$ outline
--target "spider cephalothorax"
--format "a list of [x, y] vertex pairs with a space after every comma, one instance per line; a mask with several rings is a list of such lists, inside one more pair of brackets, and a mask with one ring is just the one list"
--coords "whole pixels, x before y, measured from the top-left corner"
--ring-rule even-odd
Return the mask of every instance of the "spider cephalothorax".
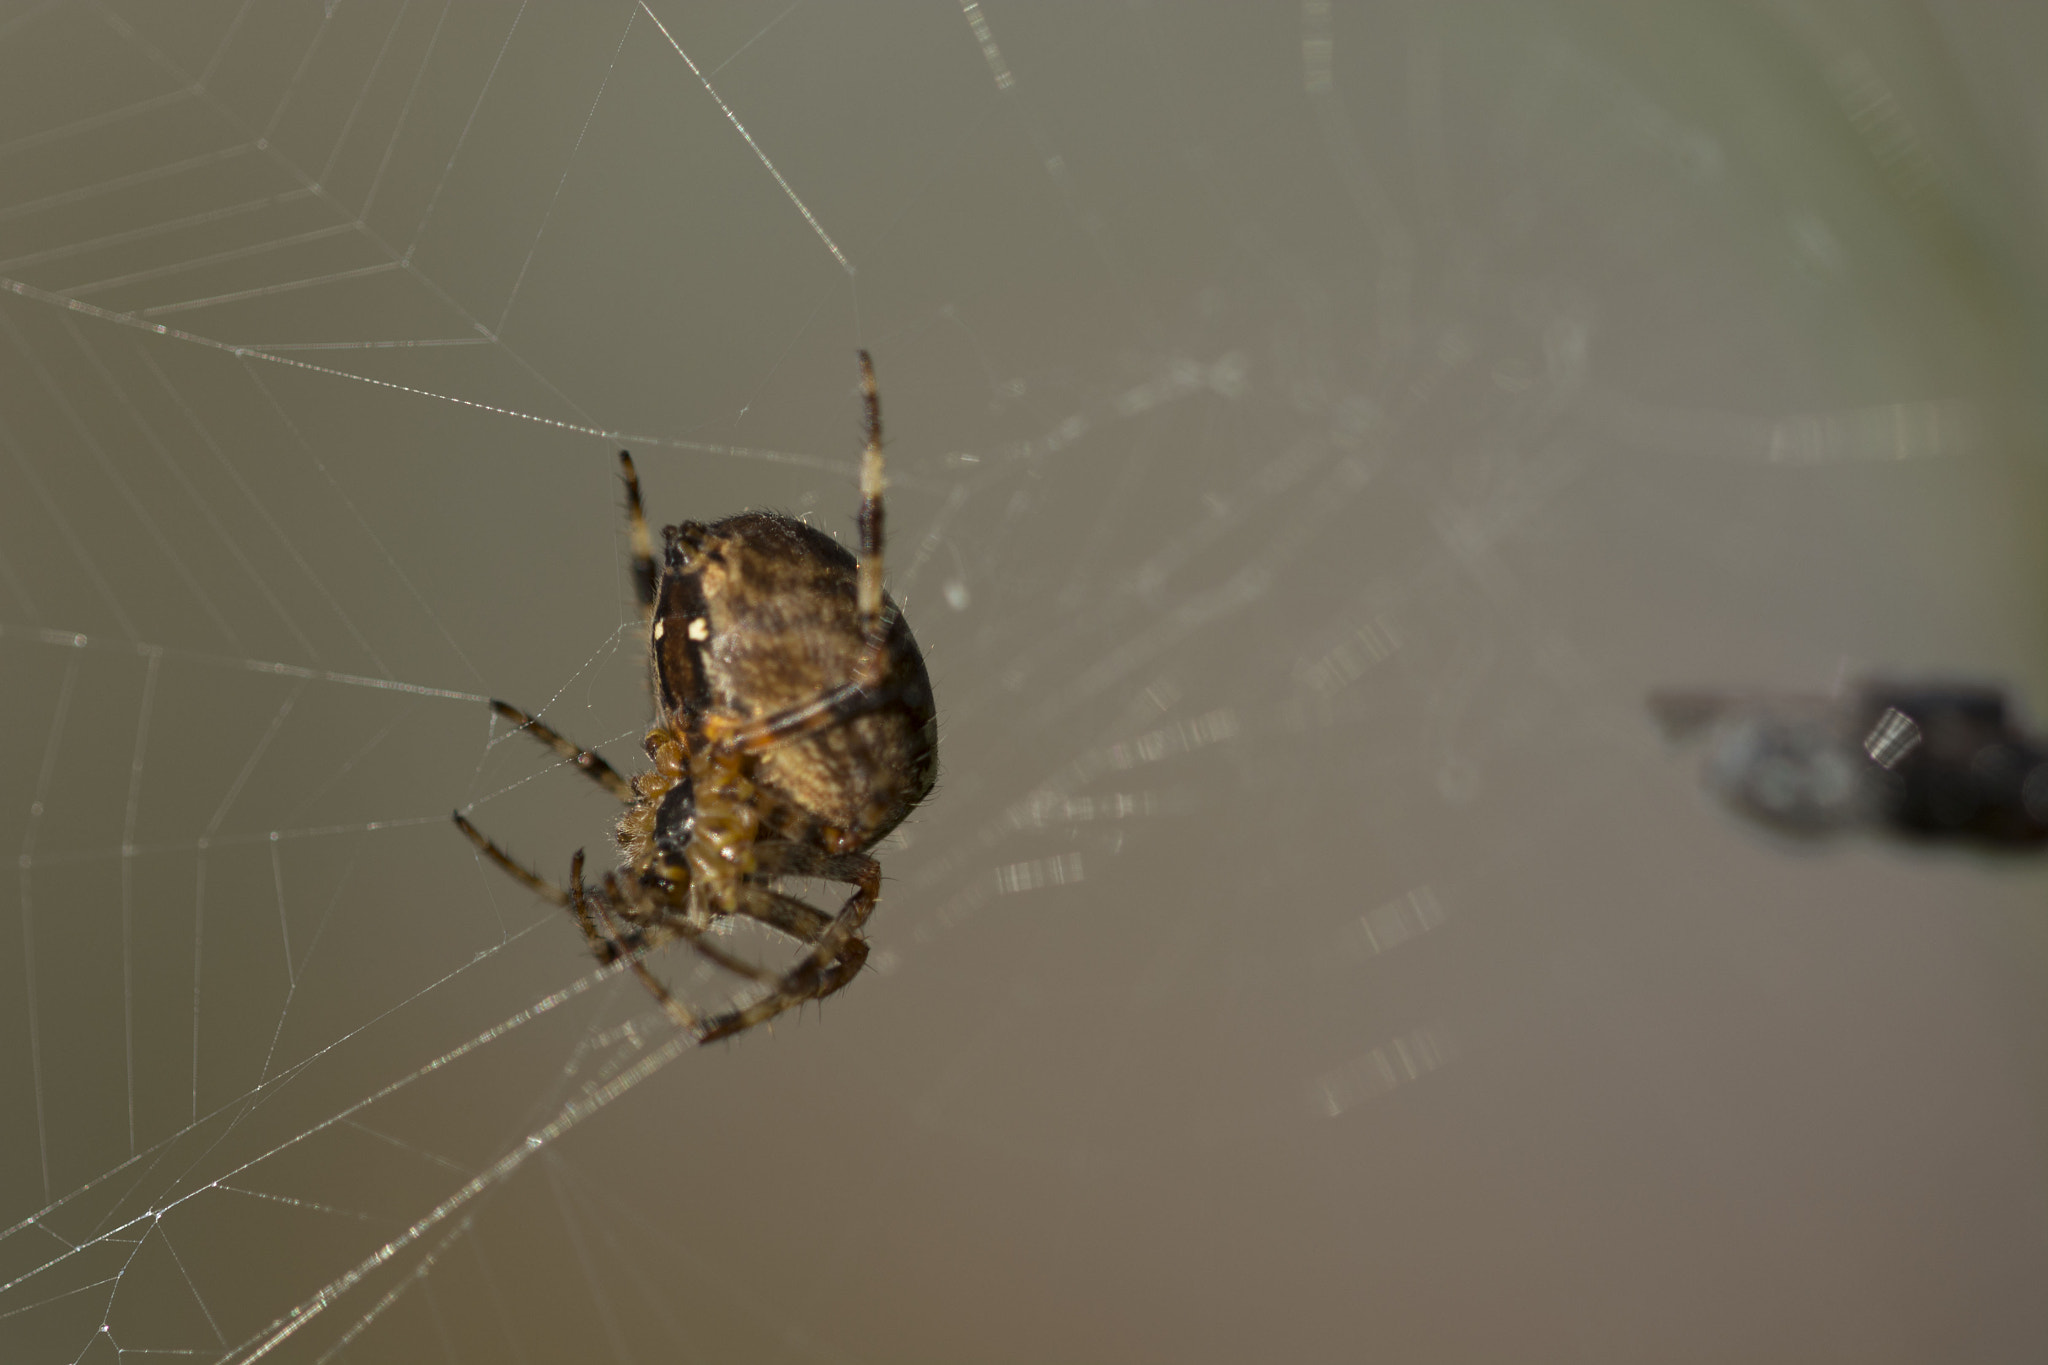
[[[624, 958], [672, 1018], [704, 1040], [728, 1036], [846, 985], [868, 955], [861, 931], [879, 893], [879, 867], [867, 853], [930, 792], [936, 773], [936, 713], [922, 656], [901, 614], [882, 591], [882, 468], [879, 405], [869, 358], [860, 356], [869, 438], [862, 465], [859, 557], [803, 522], [772, 513], [746, 513], [706, 525], [692, 522], [666, 528], [657, 564], [630, 455], [621, 452], [637, 586], [648, 630], [657, 719], [644, 744], [653, 767], [629, 782], [599, 756], [503, 701], [491, 706], [598, 781], [629, 807], [618, 825], [625, 865], [586, 889], [579, 849], [565, 891], [512, 860], [458, 812], [454, 820], [488, 859], [574, 914], [593, 952], [606, 964]], [[761, 984], [752, 1000], [707, 1019], [688, 1011], [641, 962], [647, 950], [686, 938], [708, 959]], [[806, 946], [799, 962], [780, 974], [764, 971], [705, 938], [731, 915], [752, 919]], [[786, 876], [850, 883], [856, 890], [834, 916], [774, 888]]]

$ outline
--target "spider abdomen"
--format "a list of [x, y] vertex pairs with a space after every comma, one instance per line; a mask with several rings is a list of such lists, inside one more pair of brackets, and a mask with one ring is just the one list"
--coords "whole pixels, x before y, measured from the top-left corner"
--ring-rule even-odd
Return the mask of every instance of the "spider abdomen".
[[[772, 513], [746, 513], [711, 524], [686, 523], [667, 529], [653, 631], [656, 691], [668, 725], [698, 742], [711, 715], [739, 724], [761, 721], [847, 687], [870, 652], [857, 599], [858, 561], [832, 538], [798, 520]], [[836, 831], [841, 852], [868, 848], [902, 820], [930, 790], [936, 773], [935, 709], [922, 655], [899, 611], [885, 598], [886, 627], [879, 678], [857, 698], [850, 698], [838, 723], [769, 747], [756, 758], [751, 777], [781, 808], [787, 835], [800, 838], [822, 827]]]

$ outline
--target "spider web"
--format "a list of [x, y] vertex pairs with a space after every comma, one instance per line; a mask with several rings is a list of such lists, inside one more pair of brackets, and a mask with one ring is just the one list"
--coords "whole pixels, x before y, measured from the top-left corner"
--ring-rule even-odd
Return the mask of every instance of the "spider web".
[[[2038, 869], [1859, 848], [1794, 858], [1717, 820], [1641, 714], [1645, 689], [1672, 682], [1826, 689], [1857, 669], [1965, 670], [2048, 707], [2041, 585], [2035, 311], [2024, 110], [1944, 77], [1911, 13], [1804, 9], [1645, 31], [1598, 7], [1459, 13], [1399, 5], [1187, 14], [1108, 8], [364, 4], [58, 2], [0, 10], [0, 836], [18, 850], [18, 933], [0, 937], [0, 1354], [13, 1361], [1353, 1357], [1368, 1329], [1393, 1356], [1765, 1354], [1996, 1358], [2048, 1337], [2032, 1285], [2048, 1270]], [[890, 442], [888, 583], [919, 631], [942, 706], [941, 789], [888, 845], [870, 969], [845, 995], [722, 1048], [688, 1049], [631, 981], [592, 967], [571, 924], [470, 855], [451, 806], [552, 877], [609, 847], [605, 796], [489, 715], [499, 695], [630, 768], [648, 715], [613, 453], [633, 449], [656, 523], [776, 506], [851, 538], [860, 345], [875, 351]], [[2025, 88], [1996, 32], [1952, 25], [1937, 36], [1986, 90]], [[1886, 1319], [1869, 1304], [1917, 1301], [1931, 1241], [1983, 1287]], [[732, 986], [673, 950], [655, 968], [707, 997]], [[1776, 1307], [1732, 1323], [1678, 1284]], [[1941, 1122], [1898, 1115], [1902, 1076]]]

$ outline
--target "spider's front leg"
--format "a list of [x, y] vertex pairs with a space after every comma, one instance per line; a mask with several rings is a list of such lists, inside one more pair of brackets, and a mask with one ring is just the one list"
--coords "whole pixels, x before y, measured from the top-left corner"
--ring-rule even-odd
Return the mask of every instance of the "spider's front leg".
[[548, 881], [515, 860], [481, 832], [459, 810], [452, 813], [453, 821], [480, 853], [505, 872], [537, 894], [564, 908], [570, 908], [572, 900], [570, 893]]
[[489, 703], [494, 713], [524, 731], [603, 787], [624, 804], [633, 805], [640, 799], [630, 783], [594, 750], [583, 749], [538, 719], [501, 700], [494, 699]]
[[628, 950], [609, 932], [610, 920], [585, 889], [582, 878], [585, 856], [580, 848], [572, 857], [569, 889], [565, 890], [516, 861], [457, 811], [453, 813], [453, 820], [479, 853], [536, 894], [571, 912], [593, 953], [602, 964], [610, 965]]

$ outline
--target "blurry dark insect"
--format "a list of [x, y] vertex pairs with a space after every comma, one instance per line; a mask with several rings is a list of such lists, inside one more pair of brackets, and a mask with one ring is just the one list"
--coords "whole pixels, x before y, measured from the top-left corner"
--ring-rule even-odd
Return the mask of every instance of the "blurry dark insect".
[[[628, 782], [606, 760], [503, 701], [492, 708], [583, 771], [628, 807], [617, 828], [626, 863], [591, 889], [583, 884], [584, 853], [575, 852], [566, 890], [516, 862], [457, 811], [453, 819], [482, 854], [523, 884], [571, 912], [600, 963], [630, 959], [632, 970], [675, 1022], [703, 1041], [727, 1037], [842, 988], [860, 971], [869, 951], [861, 932], [879, 897], [880, 868], [868, 852], [930, 792], [936, 775], [936, 710], [921, 652], [895, 603], [883, 591], [883, 470], [879, 403], [869, 356], [859, 354], [868, 438], [862, 464], [858, 559], [820, 531], [778, 513], [744, 513], [707, 525], [691, 522], [665, 528], [661, 561], [654, 558], [633, 461], [621, 451], [637, 591], [648, 627], [656, 718], [643, 746], [654, 767]], [[701, 1018], [676, 999], [642, 962], [648, 951], [678, 939], [759, 988], [747, 1003]], [[806, 949], [794, 965], [777, 974], [710, 941], [736, 916], [756, 921]], [[823, 879], [856, 888], [835, 915], [774, 889], [787, 876]]]
[[1705, 780], [1738, 814], [1795, 835], [1820, 835], [1863, 824], [1908, 837], [2007, 847], [2048, 846], [2048, 738], [2017, 727], [2000, 688], [1973, 684], [1911, 684], [1871, 679], [1833, 697], [1668, 692], [1652, 695], [1650, 707], [1673, 739], [1706, 738]]

